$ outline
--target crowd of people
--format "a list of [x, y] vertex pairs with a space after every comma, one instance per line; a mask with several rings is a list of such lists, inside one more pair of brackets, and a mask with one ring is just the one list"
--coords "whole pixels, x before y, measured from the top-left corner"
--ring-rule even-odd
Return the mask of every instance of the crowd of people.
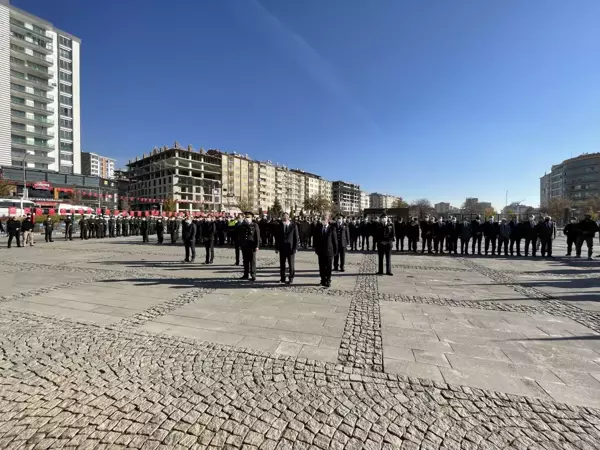
[[[188, 215], [184, 217], [131, 217], [99, 215], [84, 215], [76, 222], [74, 215], [64, 218], [64, 240], [72, 240], [74, 227], [78, 224], [80, 240], [136, 236], [142, 236], [143, 243], [148, 243], [150, 235], [156, 234], [158, 244], [164, 244], [165, 232], [169, 235], [171, 244], [176, 244], [181, 237], [185, 247], [185, 263], [195, 262], [197, 246], [205, 246], [205, 264], [214, 264], [215, 246], [232, 245], [235, 250], [235, 265], [244, 264], [243, 279], [256, 280], [256, 253], [261, 247], [274, 248], [280, 255], [281, 282], [292, 283], [294, 278], [294, 256], [298, 250], [312, 248], [318, 255], [322, 286], [330, 286], [332, 271], [344, 271], [346, 251], [377, 251], [379, 256], [379, 274], [385, 274], [392, 275], [390, 259], [392, 250], [403, 252], [438, 254], [458, 254], [465, 255], [532, 256], [553, 257], [553, 244], [557, 231], [556, 223], [548, 216], [537, 219], [533, 216], [522, 222], [515, 216], [511, 220], [489, 217], [486, 221], [479, 215], [474, 220], [428, 216], [420, 220], [415, 216], [406, 221], [401, 217], [393, 221], [385, 214], [376, 219], [336, 217], [334, 221], [327, 215], [291, 219], [286, 212], [280, 218], [271, 218], [265, 215], [257, 220], [251, 212], [227, 218], [208, 215], [203, 217]], [[575, 246], [575, 257], [581, 257], [582, 247], [586, 243], [588, 259], [592, 259], [594, 237], [600, 230], [598, 223], [588, 213], [580, 220], [572, 218], [562, 231], [567, 239], [567, 256], [571, 256]], [[14, 239], [19, 246], [34, 245], [34, 220], [30, 214], [21, 221], [11, 216], [6, 224], [9, 249]], [[49, 215], [43, 222], [45, 242], [53, 242], [54, 222]], [[289, 274], [286, 280], [286, 265]]]

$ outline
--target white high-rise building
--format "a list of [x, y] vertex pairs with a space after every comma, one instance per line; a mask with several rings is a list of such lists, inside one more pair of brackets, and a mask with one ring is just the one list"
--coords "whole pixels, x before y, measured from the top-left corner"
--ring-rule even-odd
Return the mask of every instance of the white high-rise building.
[[81, 174], [80, 83], [80, 42], [78, 38], [56, 28], [49, 22], [10, 5], [5, 1], [0, 1], [0, 165], [44, 169], [68, 173]]

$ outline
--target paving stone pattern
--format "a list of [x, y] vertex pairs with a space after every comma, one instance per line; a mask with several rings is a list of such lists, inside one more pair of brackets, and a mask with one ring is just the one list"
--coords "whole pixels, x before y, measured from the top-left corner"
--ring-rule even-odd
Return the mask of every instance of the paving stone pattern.
[[[575, 405], [567, 395], [568, 404], [551, 400], [566, 385], [518, 378], [536, 393], [547, 389], [539, 396], [519, 395], [449, 383], [447, 377], [412, 376], [414, 368], [402, 374], [388, 372], [386, 354], [385, 339], [391, 324], [393, 345], [444, 348], [446, 342], [421, 341], [423, 336], [440, 336], [454, 325], [434, 322], [445, 311], [497, 312], [529, 325], [529, 317], [565, 317], [596, 333], [600, 332], [598, 313], [585, 310], [521, 282], [520, 272], [492, 268], [492, 260], [412, 255], [393, 255], [396, 277], [376, 277], [376, 256], [372, 253], [349, 253], [346, 274], [335, 274], [332, 290], [313, 286], [305, 273], [316, 269], [315, 261], [302, 252], [297, 260], [297, 285], [285, 286], [276, 284], [278, 258], [267, 250], [260, 252], [258, 283], [240, 282], [238, 269], [217, 262], [233, 258], [231, 249], [217, 249], [215, 267], [180, 265], [181, 247], [138, 245], [139, 238], [65, 243], [59, 242], [46, 253], [42, 243], [31, 253], [0, 250], [0, 285], [18, 289], [9, 283], [21, 273], [55, 275], [55, 283], [0, 296], [0, 449], [77, 448], [85, 449], [132, 448], [140, 449], [229, 448], [258, 449], [398, 449], [446, 450], [499, 449], [600, 449], [600, 409]], [[464, 300], [454, 295], [390, 293], [389, 286], [409, 282], [419, 271], [444, 280], [443, 272], [460, 273], [463, 278], [474, 272], [529, 299], [529, 303], [518, 300]], [[233, 346], [160, 332], [171, 324], [160, 321], [167, 318], [212, 327], [222, 318], [238, 316], [243, 323], [265, 323], [268, 336], [281, 334], [283, 340], [276, 351], [257, 351], [271, 341], [252, 336]], [[590, 348], [575, 347], [583, 372], [559, 372], [591, 399], [600, 392], [593, 383], [600, 382], [600, 357]], [[86, 302], [85, 287], [93, 298], [103, 286], [118, 291], [129, 283], [137, 286], [105, 301], [112, 306], [131, 293], [138, 297], [121, 308]], [[489, 364], [487, 359], [468, 359], [486, 348], [458, 342], [448, 359], [453, 365], [446, 374], [467, 361]], [[90, 308], [91, 323], [61, 317], [60, 308]], [[381, 305], [405, 308], [403, 322], [389, 316], [382, 328]], [[499, 358], [528, 356], [525, 351], [511, 352], [516, 343], [501, 342], [506, 354], [493, 347]], [[333, 350], [310, 345], [335, 343], [338, 328], [337, 363], [327, 355]], [[94, 323], [95, 319], [114, 310], [123, 316], [118, 320]], [[213, 313], [203, 305], [208, 296], [215, 305], [223, 301], [222, 312]], [[414, 307], [431, 322], [409, 322]], [[54, 264], [56, 256], [67, 259], [84, 255], [82, 262]], [[261, 334], [261, 327], [241, 325], [237, 329]], [[420, 362], [435, 355], [412, 349]], [[299, 299], [292, 311], [277, 309], [279, 295], [284, 308]], [[70, 290], [83, 296], [81, 303], [65, 296]], [[51, 305], [51, 313], [35, 311], [35, 305]], [[532, 324], [531, 336], [548, 335]], [[261, 292], [269, 299], [261, 315]], [[561, 347], [549, 347], [550, 355], [566, 351]], [[489, 329], [491, 340], [506, 333]], [[311, 348], [311, 359], [302, 357], [305, 346]], [[503, 365], [510, 368], [533, 370], [532, 366]], [[331, 333], [328, 339], [306, 333]], [[464, 331], [486, 333], [487, 328], [470, 329]], [[213, 336], [202, 329], [197, 336]], [[356, 280], [352, 290], [346, 281]], [[151, 284], [160, 289], [145, 291]], [[198, 278], [188, 275], [198, 269]]]

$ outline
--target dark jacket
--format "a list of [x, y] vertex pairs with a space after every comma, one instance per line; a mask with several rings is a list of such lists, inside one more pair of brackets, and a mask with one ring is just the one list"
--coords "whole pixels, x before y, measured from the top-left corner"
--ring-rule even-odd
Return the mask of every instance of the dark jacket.
[[350, 237], [348, 225], [344, 223], [340, 224], [336, 223], [333, 225], [335, 229], [337, 239], [339, 248], [344, 248], [348, 246], [350, 242]]
[[260, 238], [260, 232], [259, 225], [253, 222], [249, 223], [244, 222], [239, 228], [238, 233], [238, 241], [240, 247], [245, 248], [255, 249], [259, 248]]
[[214, 240], [217, 231], [217, 227], [214, 221], [205, 221], [201, 226], [201, 233], [202, 237], [205, 241], [209, 241]]
[[381, 222], [377, 223], [377, 228], [375, 238], [376, 242], [381, 245], [392, 245], [393, 242], [395, 242], [395, 229], [394, 224], [389, 222], [385, 224]]
[[315, 253], [321, 256], [333, 257], [338, 251], [338, 244], [335, 227], [329, 224], [324, 232], [324, 226], [320, 223], [315, 228], [314, 243]]
[[195, 222], [190, 221], [189, 225], [186, 221], [183, 222], [182, 231], [182, 237], [184, 241], [195, 242], [197, 229]]
[[55, 227], [54, 226], [52, 219], [47, 219], [45, 220], [44, 220], [43, 224], [45, 228], [46, 229], [51, 230]]
[[459, 235], [459, 224], [451, 221], [446, 224], [446, 232], [447, 234], [450, 238], [457, 239]]
[[394, 226], [396, 238], [403, 238], [407, 235], [406, 231], [407, 225], [402, 221], [395, 221]]
[[554, 222], [550, 221], [538, 223], [538, 232], [540, 239], [545, 240], [550, 239], [554, 239], [556, 236], [556, 227]]
[[526, 239], [533, 240], [537, 239], [538, 235], [538, 231], [537, 222], [534, 222], [526, 221], [521, 223], [521, 236]]
[[483, 223], [479, 220], [476, 219], [471, 222], [471, 228], [472, 236], [476, 236], [482, 234], [483, 232]]
[[498, 237], [499, 233], [499, 224], [496, 222], [492, 222], [486, 221], [483, 225], [483, 233], [485, 237], [494, 238]]
[[447, 231], [446, 224], [442, 222], [441, 224], [439, 221], [433, 224], [433, 235], [437, 238], [443, 238], [447, 235]]
[[157, 221], [156, 226], [156, 231], [159, 233], [163, 233], [164, 231], [164, 223], [161, 221]]
[[21, 222], [14, 219], [15, 218], [11, 218], [7, 221], [6, 230], [9, 235], [15, 235], [19, 233], [21, 229]]
[[275, 241], [276, 249], [283, 254], [291, 254], [296, 252], [298, 247], [299, 237], [299, 232], [298, 227], [295, 223], [290, 221], [287, 227], [287, 231], [285, 225], [283, 222], [279, 224], [276, 230], [275, 237]]
[[31, 219], [24, 219], [21, 225], [21, 229], [23, 232], [27, 231], [31, 231], [34, 229], [34, 225]]
[[419, 227], [417, 222], [411, 222], [410, 224], [406, 225], [406, 234], [409, 239], [418, 239], [419, 237]]
[[432, 223], [427, 220], [422, 220], [420, 223], [421, 234], [422, 238], [432, 237], [433, 235], [433, 229], [434, 223]]
[[511, 231], [510, 236], [511, 240], [518, 240], [522, 238], [522, 230], [521, 223], [511, 220], [509, 224]]
[[599, 231], [600, 231], [598, 226], [596, 222], [591, 219], [585, 219], [580, 222], [579, 221], [578, 227], [581, 232], [582, 237], [594, 237], [595, 233]]
[[462, 224], [458, 224], [458, 234], [462, 241], [466, 241], [471, 239], [472, 235], [472, 224], [468, 223], [460, 223]]
[[570, 223], [565, 226], [563, 231], [564, 235], [570, 238], [570, 239], [574, 239], [581, 235], [581, 232], [578, 223]]

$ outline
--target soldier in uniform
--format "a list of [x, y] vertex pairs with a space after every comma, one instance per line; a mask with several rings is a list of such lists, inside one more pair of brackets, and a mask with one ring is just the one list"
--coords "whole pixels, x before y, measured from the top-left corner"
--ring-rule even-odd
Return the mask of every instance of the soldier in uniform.
[[164, 234], [164, 225], [162, 221], [162, 218], [158, 217], [156, 225], [157, 243], [159, 244], [163, 244]]
[[79, 221], [80, 239], [83, 240], [88, 239], [87, 232], [87, 221], [86, 216], [82, 215]]
[[344, 221], [342, 215], [338, 215], [336, 223], [334, 225], [337, 242], [337, 251], [334, 256], [333, 267], [333, 271], [337, 271], [344, 272], [346, 249], [349, 243], [350, 239], [349, 230], [347, 225]]
[[239, 267], [240, 263], [240, 251], [241, 253], [240, 245], [240, 241], [239, 232], [240, 228], [244, 221], [244, 215], [240, 213], [238, 216], [237, 220], [232, 232], [233, 236], [234, 249], [235, 255], [235, 261], [234, 265]]
[[121, 237], [122, 233], [122, 216], [119, 214], [116, 218], [115, 222], [116, 230], [116, 237]]
[[396, 251], [404, 252], [404, 240], [406, 236], [406, 224], [404, 223], [404, 219], [401, 217], [397, 218], [394, 224], [396, 240]]
[[419, 238], [419, 226], [417, 217], [413, 217], [410, 223], [406, 227], [406, 233], [408, 241], [408, 251], [412, 251], [413, 253], [417, 253], [417, 245]]
[[391, 270], [391, 252], [393, 244], [395, 240], [395, 228], [393, 224], [389, 222], [387, 214], [383, 213], [380, 217], [380, 222], [378, 222], [376, 231], [375, 240], [377, 242], [378, 256], [378, 262], [379, 262], [377, 275], [383, 275], [383, 268], [384, 256], [386, 261], [386, 275], [392, 276], [393, 274]]
[[108, 224], [109, 236], [111, 238], [115, 238], [115, 219], [114, 215], [111, 214], [108, 220]]
[[256, 281], [256, 253], [259, 249], [260, 243], [260, 226], [253, 222], [253, 218], [254, 214], [251, 212], [246, 212], [244, 222], [239, 229], [239, 242], [242, 252], [244, 271], [243, 275], [240, 279], [246, 279], [250, 278], [252, 281]]
[[196, 222], [195, 224], [188, 215], [182, 223], [182, 238], [184, 243], [185, 249], [185, 257], [184, 262], [189, 263], [193, 263], [195, 260], [196, 253], [195, 249], [196, 245], [196, 235], [197, 231]]
[[128, 237], [129, 235], [130, 218], [131, 217], [127, 216], [123, 218], [122, 227], [123, 237]]
[[50, 215], [47, 215], [47, 218], [45, 219], [43, 223], [45, 232], [45, 242], [54, 242], [52, 238], [52, 234], [54, 226], [53, 222]]
[[205, 264], [212, 264], [214, 260], [214, 250], [215, 240], [217, 236], [217, 228], [212, 215], [209, 215], [201, 226], [202, 234], [202, 240], [203, 240], [206, 252]]
[[488, 255], [489, 248], [491, 242], [491, 255], [494, 256], [496, 252], [496, 246], [498, 234], [498, 224], [494, 221], [494, 217], [490, 216], [487, 222], [483, 224], [483, 232], [485, 244], [485, 255]]
[[426, 215], [425, 219], [420, 222], [421, 233], [422, 245], [421, 254], [425, 253], [425, 246], [427, 245], [428, 254], [432, 253], [433, 228], [434, 224], [434, 218]]
[[149, 231], [148, 226], [148, 222], [146, 217], [143, 217], [140, 226], [140, 231], [142, 235], [143, 240], [143, 244], [149, 242], [148, 235]]
[[275, 236], [275, 252], [280, 254], [280, 283], [286, 283], [286, 260], [289, 268], [289, 279], [288, 284], [292, 284], [295, 276], [295, 256], [300, 240], [298, 227], [296, 223], [289, 220], [289, 214], [284, 212], [283, 215], [283, 220], [278, 226]]
[[477, 254], [481, 256], [481, 248], [483, 233], [483, 223], [480, 215], [477, 215], [476, 219], [471, 222], [471, 231], [473, 239], [472, 246], [472, 254], [475, 255], [475, 248], [477, 243]]

